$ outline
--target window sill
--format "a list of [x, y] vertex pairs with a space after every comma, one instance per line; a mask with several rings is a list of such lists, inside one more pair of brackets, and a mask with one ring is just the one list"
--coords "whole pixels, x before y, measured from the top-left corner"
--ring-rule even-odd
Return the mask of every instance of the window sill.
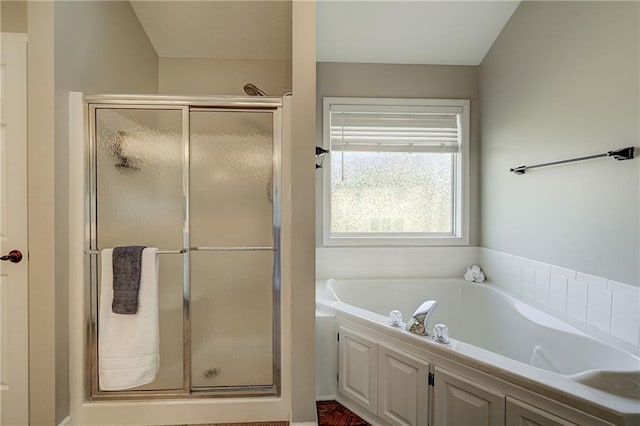
[[325, 236], [323, 242], [323, 246], [328, 247], [412, 247], [423, 246], [427, 247], [440, 246], [469, 246], [469, 241], [468, 237], [410, 237], [403, 238], [391, 237], [337, 237]]

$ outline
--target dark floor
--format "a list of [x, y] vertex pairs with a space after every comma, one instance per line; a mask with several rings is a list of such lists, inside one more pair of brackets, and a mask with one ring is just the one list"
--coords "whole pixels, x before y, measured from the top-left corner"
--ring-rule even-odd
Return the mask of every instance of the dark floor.
[[362, 419], [342, 405], [335, 401], [317, 401], [317, 410], [319, 426], [371, 426], [367, 422]]

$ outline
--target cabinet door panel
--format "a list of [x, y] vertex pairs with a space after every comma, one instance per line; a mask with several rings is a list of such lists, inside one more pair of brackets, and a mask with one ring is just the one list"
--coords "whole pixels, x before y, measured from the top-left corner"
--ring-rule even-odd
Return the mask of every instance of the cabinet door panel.
[[499, 392], [442, 369], [436, 367], [435, 382], [435, 400], [434, 415], [436, 425], [451, 426], [463, 425], [468, 426], [504, 426], [505, 414], [505, 395]]
[[429, 367], [428, 363], [406, 355], [401, 354], [383, 345], [379, 345], [379, 363], [378, 380], [379, 384], [378, 395], [378, 415], [394, 425], [410, 426], [427, 425], [428, 409], [428, 379]]
[[578, 426], [574, 423], [547, 412], [515, 399], [507, 397], [506, 408], [506, 426]]
[[374, 414], [377, 414], [377, 343], [344, 328], [340, 326], [339, 358], [339, 391]]

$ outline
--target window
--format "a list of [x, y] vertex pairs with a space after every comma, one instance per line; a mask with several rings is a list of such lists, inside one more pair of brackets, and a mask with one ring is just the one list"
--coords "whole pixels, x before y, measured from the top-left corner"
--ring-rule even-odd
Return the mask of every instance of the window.
[[467, 185], [469, 100], [386, 99], [370, 98], [324, 98], [324, 148], [331, 150], [324, 164], [323, 225], [324, 245], [451, 245], [468, 243]]

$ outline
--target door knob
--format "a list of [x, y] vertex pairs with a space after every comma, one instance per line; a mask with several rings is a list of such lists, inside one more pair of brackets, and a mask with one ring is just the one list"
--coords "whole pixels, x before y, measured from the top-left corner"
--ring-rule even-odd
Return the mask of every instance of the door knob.
[[18, 250], [11, 250], [8, 254], [0, 257], [0, 261], [9, 261], [13, 263], [18, 263], [22, 260], [23, 256], [21, 252]]

